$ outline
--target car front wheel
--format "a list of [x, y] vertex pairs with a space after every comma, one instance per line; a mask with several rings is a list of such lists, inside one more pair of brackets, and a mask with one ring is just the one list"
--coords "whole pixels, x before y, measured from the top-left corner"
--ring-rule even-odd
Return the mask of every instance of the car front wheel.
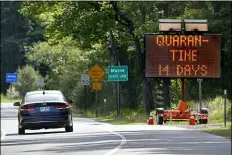
[[18, 128], [18, 134], [21, 135], [25, 134], [25, 129]]
[[73, 126], [66, 126], [65, 129], [66, 132], [73, 132]]

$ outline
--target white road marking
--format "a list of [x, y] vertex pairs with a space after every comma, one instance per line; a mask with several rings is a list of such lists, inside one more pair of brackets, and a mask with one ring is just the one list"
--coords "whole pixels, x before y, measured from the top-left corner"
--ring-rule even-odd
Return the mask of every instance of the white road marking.
[[1, 129], [1, 140], [5, 139], [6, 133], [4, 129]]
[[119, 133], [116, 132], [108, 128], [108, 129], [105, 130], [120, 137], [121, 138], [121, 142], [117, 147], [106, 153], [103, 155], [112, 155], [118, 151], [124, 146], [122, 145], [125, 145], [127, 140], [126, 139], [124, 136]]

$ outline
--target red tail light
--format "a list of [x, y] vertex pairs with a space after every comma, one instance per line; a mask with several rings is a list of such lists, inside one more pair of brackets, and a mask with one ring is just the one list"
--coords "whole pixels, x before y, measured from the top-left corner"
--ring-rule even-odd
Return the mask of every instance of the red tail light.
[[55, 106], [56, 109], [69, 109], [70, 107], [70, 105], [68, 104], [63, 104], [61, 105]]
[[19, 109], [22, 111], [34, 111], [36, 109], [34, 107], [30, 107], [24, 106]]

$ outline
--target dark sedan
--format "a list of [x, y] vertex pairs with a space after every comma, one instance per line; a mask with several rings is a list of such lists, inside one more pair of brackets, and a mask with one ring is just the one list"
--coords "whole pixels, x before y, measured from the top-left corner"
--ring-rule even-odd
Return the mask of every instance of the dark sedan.
[[19, 106], [18, 113], [18, 134], [25, 134], [25, 129], [32, 130], [46, 129], [55, 128], [65, 128], [66, 133], [67, 132], [73, 132], [72, 110], [70, 104], [66, 99], [62, 93], [62, 92], [55, 90], [47, 90], [43, 91], [35, 91], [27, 92], [24, 98], [21, 103], [19, 102], [14, 103], [14, 106]]

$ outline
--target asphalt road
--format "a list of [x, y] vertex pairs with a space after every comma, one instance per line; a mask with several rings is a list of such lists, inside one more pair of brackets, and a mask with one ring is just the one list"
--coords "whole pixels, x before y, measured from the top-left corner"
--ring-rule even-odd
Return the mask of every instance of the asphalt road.
[[13, 104], [1, 104], [1, 129], [5, 132], [5, 136], [1, 139], [1, 154], [4, 155], [77, 155], [231, 155], [231, 140], [222, 137], [216, 136], [198, 131], [188, 129], [169, 126], [160, 126], [156, 125], [152, 126], [144, 125], [113, 125], [97, 122], [93, 120], [84, 118], [74, 118], [74, 133], [68, 133], [64, 132], [64, 129], [38, 130], [26, 130], [26, 135], [17, 135], [17, 119], [16, 117], [17, 113], [16, 108], [11, 105]]

